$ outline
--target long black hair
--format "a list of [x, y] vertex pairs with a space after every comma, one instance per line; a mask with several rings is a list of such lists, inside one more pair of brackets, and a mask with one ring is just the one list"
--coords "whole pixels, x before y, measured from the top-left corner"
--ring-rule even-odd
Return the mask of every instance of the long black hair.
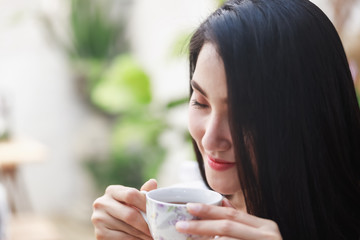
[[[341, 41], [333, 25], [323, 12], [312, 3], [306, 0], [233, 0], [227, 2], [206, 19], [195, 32], [190, 42], [190, 80], [194, 72], [198, 55], [204, 43], [209, 42], [215, 46], [224, 63], [228, 95], [229, 122], [237, 164], [239, 180], [243, 190], [247, 209], [251, 214], [274, 220], [278, 224], [284, 239], [359, 239], [360, 233], [360, 112], [348, 63]], [[194, 147], [203, 177], [206, 181], [202, 157], [195, 143]], [[249, 149], [249, 141], [254, 152], [256, 164], [252, 164]]]

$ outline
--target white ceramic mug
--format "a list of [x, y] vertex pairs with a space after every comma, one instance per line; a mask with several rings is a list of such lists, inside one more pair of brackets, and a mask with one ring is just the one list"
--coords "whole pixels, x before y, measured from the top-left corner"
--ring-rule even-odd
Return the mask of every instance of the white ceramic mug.
[[180, 233], [175, 229], [175, 224], [179, 221], [193, 220], [197, 218], [187, 212], [186, 203], [201, 203], [213, 205], [220, 205], [222, 201], [222, 195], [216, 192], [207, 189], [185, 188], [176, 188], [161, 188], [147, 192], [145, 192], [146, 196], [146, 217], [144, 213], [143, 215], [149, 226], [150, 231], [154, 240], [187, 240], [196, 239], [200, 238], [197, 236]]

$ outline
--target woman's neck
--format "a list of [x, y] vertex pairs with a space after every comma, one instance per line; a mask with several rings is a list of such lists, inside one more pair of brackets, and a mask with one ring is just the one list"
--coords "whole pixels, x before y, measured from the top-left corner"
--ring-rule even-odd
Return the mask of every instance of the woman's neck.
[[247, 212], [246, 211], [246, 206], [244, 196], [242, 191], [240, 191], [232, 195], [227, 195], [226, 197], [230, 202], [233, 207], [239, 210]]

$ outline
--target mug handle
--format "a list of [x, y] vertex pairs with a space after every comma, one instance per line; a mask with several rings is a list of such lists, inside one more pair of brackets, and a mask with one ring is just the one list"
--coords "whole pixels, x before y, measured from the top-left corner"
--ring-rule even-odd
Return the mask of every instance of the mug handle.
[[[139, 210], [142, 216], [148, 225], [149, 225], [148, 219], [147, 218], [146, 213], [140, 210]], [[146, 196], [146, 195], [148, 192], [143, 190], [141, 191], [140, 192]]]

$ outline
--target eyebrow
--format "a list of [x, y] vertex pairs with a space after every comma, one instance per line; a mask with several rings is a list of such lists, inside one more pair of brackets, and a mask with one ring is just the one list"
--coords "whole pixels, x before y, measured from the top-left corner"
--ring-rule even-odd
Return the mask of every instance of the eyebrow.
[[[195, 80], [191, 80], [190, 82], [192, 87], [198, 91], [203, 95], [206, 97], [208, 97], [206, 93]], [[227, 105], [228, 101], [228, 98], [224, 98], [223, 100], [222, 98], [222, 102], [226, 103]]]
[[195, 89], [199, 91], [200, 93], [206, 97], [207, 97], [207, 94], [206, 93], [199, 85], [195, 80], [191, 80], [191, 86]]

